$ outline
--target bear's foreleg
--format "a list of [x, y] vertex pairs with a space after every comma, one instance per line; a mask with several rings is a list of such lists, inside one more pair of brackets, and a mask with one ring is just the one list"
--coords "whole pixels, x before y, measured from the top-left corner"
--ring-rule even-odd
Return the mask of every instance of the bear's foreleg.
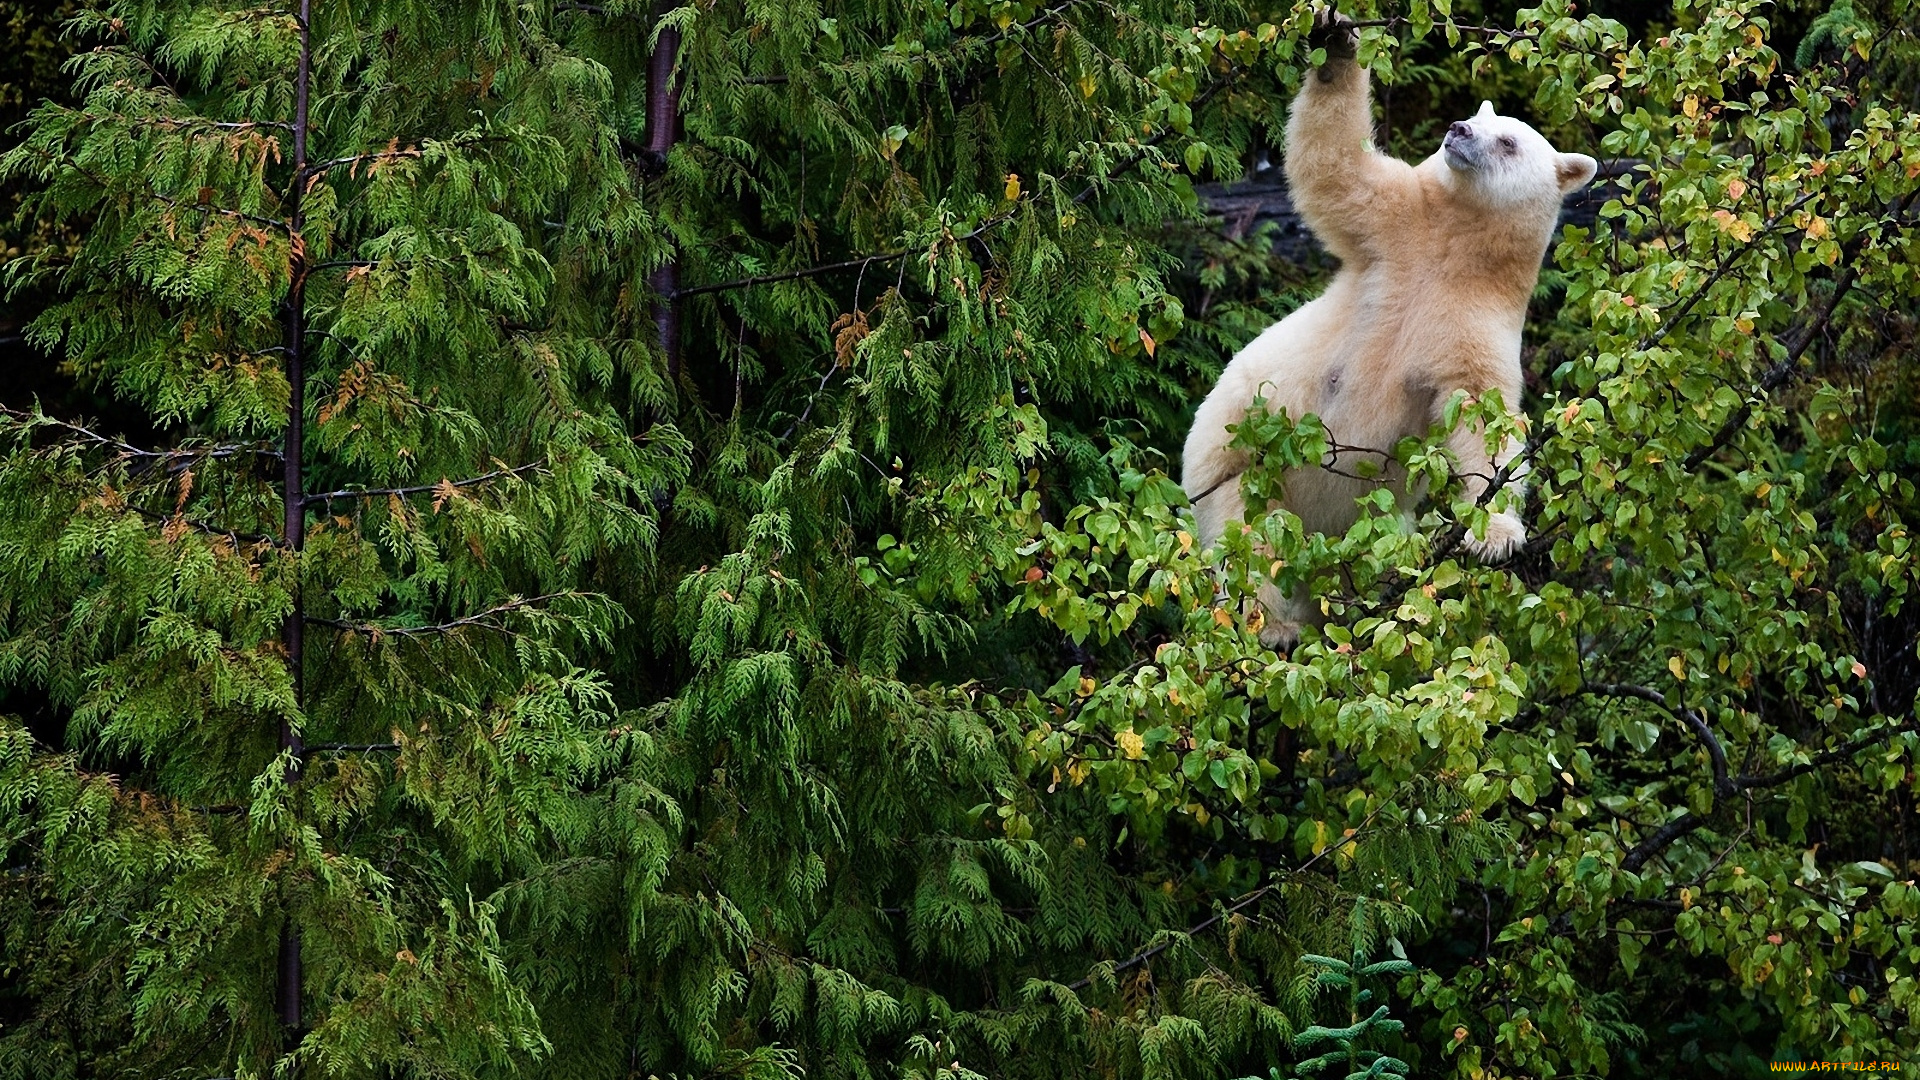
[[[1517, 439], [1508, 438], [1497, 454], [1488, 455], [1486, 433], [1478, 425], [1460, 424], [1448, 435], [1447, 446], [1456, 462], [1466, 495], [1475, 503], [1485, 501], [1490, 484], [1497, 478], [1504, 479], [1502, 491], [1493, 496], [1492, 503], [1501, 507], [1490, 514], [1483, 537], [1470, 532], [1462, 539], [1463, 546], [1482, 562], [1499, 562], [1509, 557], [1526, 541], [1526, 528], [1518, 512], [1525, 499], [1525, 462], [1514, 463], [1523, 448]], [[1511, 471], [1503, 478], [1500, 471], [1511, 466]]]

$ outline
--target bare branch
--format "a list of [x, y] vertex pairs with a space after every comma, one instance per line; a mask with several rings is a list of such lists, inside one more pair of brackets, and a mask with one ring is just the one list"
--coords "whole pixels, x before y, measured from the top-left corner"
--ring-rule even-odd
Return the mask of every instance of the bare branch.
[[31, 426], [51, 426], [70, 432], [96, 444], [107, 447], [123, 458], [161, 460], [223, 458], [248, 454], [279, 459], [280, 452], [267, 446], [252, 444], [228, 444], [200, 447], [182, 447], [160, 450], [142, 448], [94, 431], [81, 424], [60, 419], [46, 414], [0, 405], [0, 415]]
[[307, 505], [336, 500], [390, 496], [407, 496], [438, 491], [446, 487], [463, 488], [510, 476], [517, 476], [543, 468], [546, 463], [543, 459], [522, 466], [500, 469], [459, 480], [442, 480], [434, 484], [387, 488], [345, 489], [307, 494], [302, 501]]
[[420, 638], [474, 628], [506, 630], [502, 617], [514, 612], [529, 609], [552, 600], [583, 597], [579, 592], [559, 592], [527, 598], [516, 597], [483, 611], [444, 622], [425, 626], [383, 625], [371, 623], [357, 623], [308, 615], [304, 622], [335, 628], [346, 632], [367, 634], [377, 641], [382, 637]]
[[[1115, 973], [1139, 966], [1183, 941], [1188, 940], [1258, 902], [1281, 885], [1284, 881], [1274, 881], [1242, 895], [1230, 905], [1190, 928], [1182, 935], [1141, 951], [1115, 965], [1111, 970]], [[1291, 872], [1296, 875], [1304, 873], [1324, 857], [1350, 842], [1356, 842], [1367, 835], [1369, 828], [1390, 802], [1382, 800], [1341, 843], [1327, 845]], [[1090, 987], [1094, 977], [1090, 975], [1067, 985], [1069, 990], [1078, 991]], [[1416, 774], [1425, 769], [1437, 755], [1437, 751], [1429, 751], [1415, 767]]]
[[355, 744], [333, 743], [311, 743], [306, 746], [307, 753], [320, 753], [324, 752], [349, 753], [393, 752], [399, 750], [399, 743], [377, 743]]
[[285, 547], [285, 542], [277, 537], [231, 529], [199, 519], [154, 511], [129, 503], [123, 503], [125, 509], [151, 520], [170, 523], [177, 522], [197, 532], [230, 540], [237, 547], [243, 543], [260, 544], [275, 547]]
[[1703, 826], [1707, 822], [1704, 817], [1689, 811], [1659, 828], [1629, 851], [1622, 861], [1621, 868], [1626, 871], [1637, 873], [1651, 858], [1682, 837]]
[[[1879, 745], [1899, 735], [1920, 731], [1920, 717], [1900, 724], [1890, 724], [1797, 764], [1763, 776], [1738, 776], [1725, 781], [1726, 795], [1775, 787], [1829, 765], [1840, 762], [1863, 750]], [[1631, 849], [1621, 862], [1621, 869], [1636, 873], [1653, 857], [1677, 840], [1707, 824], [1708, 818], [1689, 810], [1656, 830]], [[1643, 688], [1608, 685], [1587, 687], [1588, 692], [1605, 693], [1619, 689], [1618, 696], [1637, 697], [1664, 704], [1664, 697]], [[1716, 740], [1708, 745], [1715, 760], [1717, 793], [1722, 789], [1724, 755], [1716, 752], [1719, 744]], [[1668, 708], [1677, 715], [1685, 716], [1687, 711]]]
[[1582, 690], [1595, 695], [1643, 700], [1654, 704], [1683, 722], [1692, 730], [1709, 754], [1714, 776], [1714, 789], [1718, 797], [1724, 798], [1737, 792], [1743, 785], [1729, 777], [1726, 754], [1723, 746], [1703, 716], [1697, 712], [1675, 703], [1659, 692], [1643, 686], [1617, 683], [1587, 684]]
[[1855, 739], [1841, 746], [1817, 755], [1807, 761], [1789, 767], [1763, 777], [1741, 777], [1734, 782], [1742, 790], [1764, 789], [1780, 785], [1819, 769], [1846, 759], [1862, 750], [1881, 744], [1901, 734], [1920, 732], [1920, 717], [1901, 724], [1887, 725], [1879, 730]]
[[864, 268], [870, 265], [889, 262], [905, 257], [909, 253], [905, 250], [872, 254], [855, 259], [794, 270], [677, 289], [670, 295], [674, 298], [745, 288], [770, 283], [807, 278], [849, 269]]
[[[727, 291], [764, 284], [812, 277], [843, 270], [858, 269], [899, 260], [924, 249], [903, 249], [897, 251], [877, 253], [850, 260], [800, 269], [677, 289], [671, 295], [676, 298], [721, 291]], [[950, 238], [952, 243], [962, 243], [976, 239], [1011, 218], [1011, 211], [991, 215], [970, 231]]]
[[412, 157], [417, 158], [421, 156], [421, 152], [417, 147], [407, 149], [380, 151], [354, 155], [342, 156], [311, 164], [306, 168], [305, 173], [310, 176], [326, 172], [344, 166], [353, 166], [365, 162]]

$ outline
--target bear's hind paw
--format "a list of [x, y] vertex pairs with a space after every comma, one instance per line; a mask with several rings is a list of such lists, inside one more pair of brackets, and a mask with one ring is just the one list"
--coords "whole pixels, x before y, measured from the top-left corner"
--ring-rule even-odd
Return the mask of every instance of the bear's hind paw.
[[1301, 625], [1298, 621], [1288, 620], [1274, 620], [1266, 623], [1259, 631], [1259, 638], [1261, 645], [1281, 653], [1289, 653], [1300, 637]]
[[1464, 548], [1482, 563], [1495, 563], [1504, 562], [1518, 552], [1526, 540], [1525, 526], [1516, 515], [1508, 513], [1492, 515], [1488, 520], [1484, 539], [1476, 537], [1470, 530], [1463, 540]]

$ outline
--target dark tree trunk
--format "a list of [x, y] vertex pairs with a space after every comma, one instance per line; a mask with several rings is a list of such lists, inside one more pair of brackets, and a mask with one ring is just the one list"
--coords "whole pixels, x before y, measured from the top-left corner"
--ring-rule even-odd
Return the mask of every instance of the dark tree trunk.
[[[296, 717], [304, 715], [303, 668], [304, 605], [299, 561], [304, 539], [304, 339], [306, 332], [304, 285], [307, 269], [302, 233], [303, 221], [302, 200], [308, 177], [308, 115], [311, 74], [311, 0], [301, 0], [298, 18], [300, 49], [295, 90], [295, 113], [292, 128], [293, 150], [293, 179], [286, 206], [291, 249], [289, 289], [283, 307], [282, 344], [290, 393], [283, 454], [284, 541], [295, 566], [294, 599], [283, 629], [294, 694]], [[295, 1040], [302, 1026], [302, 958], [299, 931], [290, 910], [283, 925], [279, 951], [277, 1014]], [[292, 755], [294, 777], [304, 754], [303, 739], [293, 717], [282, 720], [279, 746]]]
[[[646, 142], [639, 155], [642, 174], [653, 178], [664, 173], [668, 156], [679, 135], [679, 94], [674, 82], [674, 68], [681, 42], [681, 33], [677, 28], [663, 27], [658, 30], [653, 51], [649, 59], [646, 106]], [[666, 361], [669, 386], [677, 385], [681, 367], [679, 276], [678, 259], [671, 259], [649, 276], [649, 284], [656, 296], [653, 310], [659, 346]]]

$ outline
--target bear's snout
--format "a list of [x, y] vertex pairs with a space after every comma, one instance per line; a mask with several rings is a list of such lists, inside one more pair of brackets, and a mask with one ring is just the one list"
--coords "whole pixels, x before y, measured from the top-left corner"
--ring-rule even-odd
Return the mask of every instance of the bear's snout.
[[1456, 121], [1451, 124], [1448, 130], [1448, 135], [1454, 138], [1465, 140], [1472, 139], [1473, 132], [1469, 123], [1465, 121]]

